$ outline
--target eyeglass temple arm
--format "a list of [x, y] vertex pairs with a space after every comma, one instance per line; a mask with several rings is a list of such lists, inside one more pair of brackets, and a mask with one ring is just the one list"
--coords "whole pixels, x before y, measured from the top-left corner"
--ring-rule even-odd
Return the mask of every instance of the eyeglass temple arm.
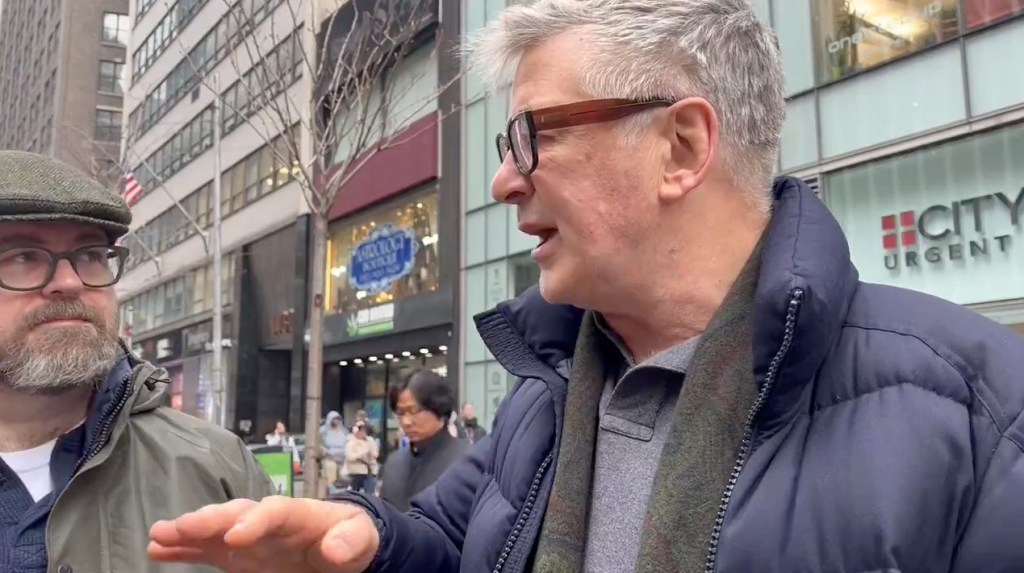
[[551, 130], [602, 122], [618, 120], [651, 107], [662, 107], [672, 105], [668, 100], [654, 100], [641, 102], [631, 102], [609, 107], [595, 109], [575, 111], [553, 111], [533, 115], [534, 124], [537, 131]]

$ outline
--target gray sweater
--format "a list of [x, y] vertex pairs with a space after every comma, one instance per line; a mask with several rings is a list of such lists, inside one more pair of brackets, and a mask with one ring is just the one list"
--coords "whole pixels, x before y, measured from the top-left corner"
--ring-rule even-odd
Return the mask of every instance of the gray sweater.
[[619, 337], [597, 318], [597, 326], [616, 346], [623, 355], [619, 369], [608, 372], [599, 408], [600, 424], [597, 436], [592, 493], [585, 561], [585, 573], [627, 573], [635, 570], [648, 501], [663, 448], [673, 422], [675, 406], [699, 337], [694, 338], [667, 350], [638, 365], [634, 365], [631, 356]]

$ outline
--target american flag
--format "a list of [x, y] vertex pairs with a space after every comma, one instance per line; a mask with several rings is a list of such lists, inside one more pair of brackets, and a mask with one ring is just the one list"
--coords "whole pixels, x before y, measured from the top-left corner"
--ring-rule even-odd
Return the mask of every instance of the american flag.
[[143, 193], [143, 189], [142, 188], [136, 179], [133, 173], [127, 171], [124, 181], [124, 187], [122, 195], [129, 207], [132, 207], [141, 197]]

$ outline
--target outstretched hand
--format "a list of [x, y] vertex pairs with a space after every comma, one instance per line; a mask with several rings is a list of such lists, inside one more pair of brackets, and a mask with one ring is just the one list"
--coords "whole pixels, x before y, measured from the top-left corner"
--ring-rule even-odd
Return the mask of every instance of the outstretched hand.
[[276, 573], [282, 571], [293, 573], [361, 573], [368, 567], [376, 554], [380, 541], [377, 529], [366, 510], [351, 504], [273, 496], [258, 502], [241, 499], [222, 504], [208, 506], [170, 521], [158, 521], [150, 530], [149, 557], [154, 561], [208, 564], [230, 573]]

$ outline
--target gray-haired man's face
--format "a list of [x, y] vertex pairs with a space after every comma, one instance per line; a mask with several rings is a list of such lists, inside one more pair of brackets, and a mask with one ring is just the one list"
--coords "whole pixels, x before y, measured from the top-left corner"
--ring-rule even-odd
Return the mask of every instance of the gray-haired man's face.
[[[66, 259], [58, 263], [51, 280], [40, 289], [22, 292], [0, 288], [0, 384], [18, 391], [40, 394], [57, 394], [100, 382], [109, 372], [119, 355], [117, 305], [113, 287], [91, 288], [84, 285], [81, 278]], [[96, 227], [66, 223], [1, 223], [0, 228], [0, 265], [8, 264], [4, 272], [16, 278], [19, 265], [26, 265], [33, 254], [44, 250], [56, 253], [70, 252], [83, 247], [107, 244], [106, 236]], [[8, 247], [29, 247], [36, 250], [14, 251]]]

